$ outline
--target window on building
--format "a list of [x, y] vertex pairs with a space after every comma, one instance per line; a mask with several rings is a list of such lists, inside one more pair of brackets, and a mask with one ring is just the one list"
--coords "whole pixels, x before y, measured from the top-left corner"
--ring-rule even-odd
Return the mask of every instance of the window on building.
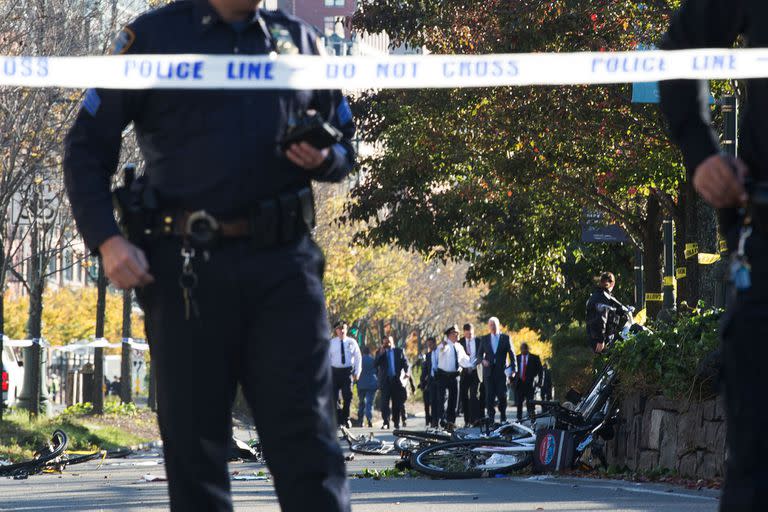
[[324, 0], [324, 5], [327, 7], [344, 7], [345, 3], [345, 0]]
[[63, 262], [64, 268], [64, 276], [65, 280], [69, 281], [73, 280], [74, 273], [73, 262], [73, 254], [71, 249], [65, 249], [64, 254]]

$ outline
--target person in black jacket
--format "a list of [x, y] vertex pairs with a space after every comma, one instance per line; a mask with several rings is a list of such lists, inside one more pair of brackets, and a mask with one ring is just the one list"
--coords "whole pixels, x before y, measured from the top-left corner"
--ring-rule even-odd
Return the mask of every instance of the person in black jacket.
[[541, 378], [542, 370], [542, 365], [539, 356], [530, 353], [528, 344], [523, 342], [520, 346], [520, 354], [517, 355], [517, 366], [518, 370], [515, 382], [515, 397], [518, 421], [522, 421], [522, 411], [524, 402], [529, 419], [535, 419], [535, 406], [531, 406], [531, 402], [534, 398], [534, 393], [537, 379]]
[[403, 350], [397, 347], [393, 347], [393, 340], [392, 336], [386, 336], [382, 341], [382, 345], [376, 360], [376, 365], [378, 369], [379, 383], [381, 394], [381, 410], [383, 422], [382, 429], [390, 429], [390, 413], [395, 429], [399, 428], [403, 414], [401, 410], [404, 406], [402, 397], [407, 395], [400, 378], [402, 372], [408, 372], [409, 366]]
[[[355, 164], [354, 125], [350, 107], [339, 90], [281, 90], [277, 87], [265, 90], [171, 89], [131, 90], [93, 88], [86, 91], [80, 111], [65, 140], [63, 156], [64, 183], [77, 227], [89, 251], [99, 252], [106, 277], [119, 289], [134, 289], [142, 307], [157, 380], [158, 414], [172, 511], [231, 512], [230, 479], [227, 464], [231, 439], [232, 399], [239, 383], [254, 417], [283, 511], [321, 510], [338, 512], [350, 509], [344, 454], [336, 441], [335, 420], [327, 411], [332, 400], [326, 333], [330, 330], [322, 287], [323, 257], [311, 234], [314, 227], [312, 181], [341, 182]], [[178, 0], [143, 14], [121, 30], [111, 50], [144, 71], [143, 55], [164, 54], [179, 62], [171, 67], [179, 79], [190, 82], [204, 76], [208, 65], [185, 54], [216, 54], [221, 56], [316, 55], [325, 51], [313, 26], [283, 12], [260, 9], [260, 0]], [[122, 137], [130, 125], [141, 149], [144, 165], [143, 211], [132, 215], [141, 226], [127, 239], [115, 220], [111, 186], [118, 167]], [[282, 148], [281, 143], [295, 119], [311, 116], [314, 111], [343, 134], [341, 142], [320, 149], [305, 141]], [[290, 348], [263, 333], [290, 330]], [[208, 382], [200, 386], [198, 364], [205, 353]], [[272, 80], [263, 66], [255, 79]], [[157, 74], [170, 74], [170, 64]], [[210, 350], [211, 339], [221, 341]], [[234, 74], [233, 82], [245, 77]]]
[[[768, 445], [763, 437], [768, 428], [768, 410], [761, 404], [765, 362], [768, 357], [768, 321], [768, 236], [763, 194], [757, 192], [768, 182], [768, 80], [746, 80], [746, 100], [739, 124], [739, 159], [722, 156], [717, 134], [712, 128], [706, 81], [669, 81], [661, 84], [661, 104], [669, 123], [672, 140], [681, 148], [688, 176], [696, 190], [706, 202], [720, 210], [721, 228], [732, 253], [742, 238], [744, 243], [744, 256], [733, 260], [734, 293], [722, 325], [722, 348], [724, 371], [728, 453], [725, 483], [720, 507], [722, 511], [768, 511], [768, 475], [764, 468], [768, 455]], [[666, 50], [701, 48], [731, 47], [740, 36], [748, 47], [761, 48], [768, 46], [768, 3], [764, 0], [686, 0], [673, 20], [661, 46]], [[755, 187], [749, 195], [745, 182], [748, 178]]]
[[424, 358], [421, 364], [421, 373], [419, 381], [419, 387], [422, 391], [423, 397], [425, 416], [425, 421], [426, 425], [431, 425], [432, 420], [431, 413], [431, 406], [434, 399], [433, 381], [432, 374], [432, 354], [436, 347], [436, 338], [432, 337], [428, 337], [426, 341], [427, 346], [427, 350], [423, 357]]
[[551, 401], [553, 397], [553, 391], [552, 370], [545, 363], [542, 368], [542, 372], [540, 382], [540, 386], [541, 399], [544, 401]]
[[610, 272], [604, 272], [600, 277], [598, 286], [588, 300], [586, 308], [586, 323], [587, 333], [594, 353], [601, 353], [617, 333], [620, 316], [617, 308], [619, 304], [611, 293], [615, 285], [615, 276]]

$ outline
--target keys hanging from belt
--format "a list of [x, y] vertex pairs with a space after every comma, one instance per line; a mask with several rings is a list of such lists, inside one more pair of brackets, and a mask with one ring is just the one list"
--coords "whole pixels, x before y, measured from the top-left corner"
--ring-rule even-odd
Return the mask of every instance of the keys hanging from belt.
[[746, 256], [745, 250], [747, 241], [752, 234], [753, 229], [748, 223], [741, 228], [737, 252], [733, 255], [731, 263], [731, 279], [735, 287], [739, 291], [744, 291], [751, 288], [751, 266]]
[[182, 261], [182, 271], [179, 280], [182, 291], [185, 309], [185, 316], [186, 320], [190, 320], [192, 315], [199, 318], [199, 310], [193, 295], [193, 290], [198, 286], [198, 277], [193, 268], [192, 261], [195, 256], [195, 249], [190, 247], [188, 241], [185, 240], [181, 250]]

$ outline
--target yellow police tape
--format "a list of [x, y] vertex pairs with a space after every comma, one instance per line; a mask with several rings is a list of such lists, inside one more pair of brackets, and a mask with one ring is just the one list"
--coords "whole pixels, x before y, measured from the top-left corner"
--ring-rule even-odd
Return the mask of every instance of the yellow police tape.
[[698, 256], [698, 263], [701, 265], [710, 265], [716, 263], [721, 260], [720, 254], [715, 254], [700, 253]]
[[680, 267], [676, 269], [676, 276], [675, 276], [677, 280], [683, 279], [687, 277], [687, 268], [685, 267]]
[[646, 302], [663, 302], [663, 293], [646, 293], [645, 300], [646, 298]]
[[452, 88], [502, 86], [600, 84], [646, 82], [679, 79], [729, 79], [768, 78], [768, 49], [698, 49], [677, 51], [658, 51], [490, 54], [486, 55], [398, 55], [339, 57], [276, 54], [253, 56], [231, 55], [126, 55], [79, 57], [18, 56], [0, 56], [0, 86], [137, 89], [355, 89]]
[[685, 249], [684, 254], [686, 259], [689, 259], [697, 255], [699, 250], [698, 248], [698, 244], [696, 243], [689, 243], [685, 245]]

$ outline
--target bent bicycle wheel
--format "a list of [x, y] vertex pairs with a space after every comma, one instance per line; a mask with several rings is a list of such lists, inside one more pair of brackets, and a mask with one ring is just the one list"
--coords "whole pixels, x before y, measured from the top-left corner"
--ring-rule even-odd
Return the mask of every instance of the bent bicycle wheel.
[[412, 453], [431, 445], [432, 443], [428, 441], [403, 437], [397, 437], [394, 442], [394, 447], [402, 453]]
[[411, 460], [411, 464], [414, 469], [431, 476], [450, 479], [463, 479], [487, 477], [508, 473], [525, 468], [532, 463], [532, 448], [518, 443], [495, 440], [476, 440], [445, 443], [431, 446], [413, 454]]
[[501, 426], [489, 432], [481, 427], [470, 427], [458, 429], [452, 433], [452, 440], [457, 441], [465, 441], [483, 439], [490, 439], [514, 442], [535, 442], [535, 434], [533, 430], [517, 423], [510, 423]]
[[350, 444], [350, 450], [355, 453], [366, 455], [393, 455], [397, 454], [397, 450], [393, 444], [375, 440], [369, 440]]
[[418, 441], [426, 441], [434, 443], [442, 443], [451, 441], [451, 435], [446, 433], [422, 431], [413, 431], [396, 429], [392, 432], [395, 437], [410, 439]]

